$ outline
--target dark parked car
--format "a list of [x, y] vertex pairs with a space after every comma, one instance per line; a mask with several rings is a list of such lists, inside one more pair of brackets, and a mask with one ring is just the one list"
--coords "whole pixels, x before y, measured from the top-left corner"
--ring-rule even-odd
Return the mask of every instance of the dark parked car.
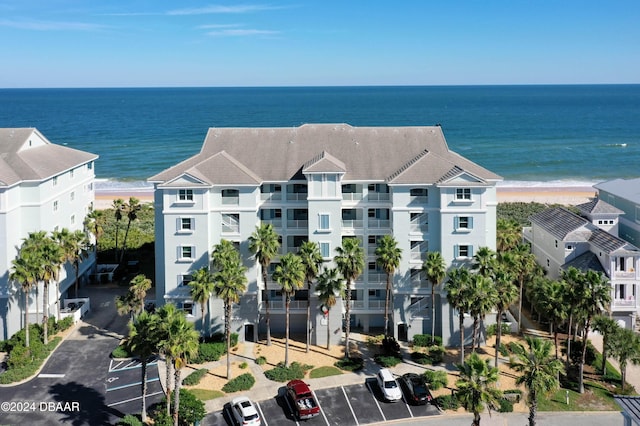
[[313, 394], [307, 383], [298, 379], [288, 382], [286, 387], [288, 396], [293, 404], [294, 413], [297, 418], [301, 420], [305, 420], [320, 415], [320, 408], [317, 403]]
[[414, 404], [425, 404], [432, 401], [433, 399], [423, 376], [413, 373], [406, 373], [398, 380], [408, 402]]

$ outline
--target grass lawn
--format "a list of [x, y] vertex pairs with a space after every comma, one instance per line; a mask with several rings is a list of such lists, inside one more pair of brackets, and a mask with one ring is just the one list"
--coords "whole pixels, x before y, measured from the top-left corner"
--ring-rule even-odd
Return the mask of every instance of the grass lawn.
[[226, 395], [224, 392], [216, 390], [202, 389], [195, 388], [197, 389], [189, 389], [189, 391], [195, 395], [199, 400], [205, 401], [215, 399]]
[[[592, 382], [585, 382], [585, 393], [581, 394], [575, 391], [562, 388], [545, 398], [538, 401], [538, 407], [539, 411], [619, 411], [619, 407], [614, 401], [611, 392], [605, 387], [600, 384]], [[569, 405], [566, 404], [566, 397], [568, 391], [569, 397]]]
[[335, 367], [331, 366], [323, 366], [325, 367], [321, 367], [311, 370], [308, 377], [313, 378], [318, 378], [336, 375], [340, 375], [343, 374], [341, 370]]

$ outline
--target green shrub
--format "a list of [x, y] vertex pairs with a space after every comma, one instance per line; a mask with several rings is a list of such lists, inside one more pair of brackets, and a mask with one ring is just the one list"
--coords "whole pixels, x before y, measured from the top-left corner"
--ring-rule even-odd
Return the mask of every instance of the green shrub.
[[393, 367], [402, 362], [402, 359], [394, 356], [390, 356], [376, 355], [374, 358], [375, 362], [384, 367]]
[[[14, 346], [14, 351], [17, 347], [18, 352], [13, 354], [15, 363], [13, 366], [9, 365], [9, 369], [0, 375], [0, 384], [5, 384], [14, 383], [29, 378], [35, 374], [51, 351], [57, 347], [61, 340], [61, 337], [54, 337], [47, 345], [43, 345], [42, 342], [35, 340], [31, 345], [27, 355], [21, 348], [25, 346]], [[9, 354], [9, 361], [11, 361], [13, 349]], [[21, 366], [20, 362], [25, 362]]]
[[[497, 324], [492, 324], [486, 327], [486, 333], [487, 337], [491, 337], [495, 335], [496, 335], [497, 328]], [[502, 331], [502, 335], [506, 335], [511, 333], [511, 328], [509, 325], [502, 323], [501, 326]]]
[[74, 323], [73, 317], [66, 317], [57, 323], [57, 326], [58, 330], [63, 331], [69, 329]]
[[125, 345], [120, 345], [114, 349], [111, 354], [112, 358], [128, 358], [132, 357], [132, 355], [128, 350]]
[[433, 365], [436, 365], [442, 363], [444, 359], [445, 349], [443, 346], [439, 346], [435, 345], [429, 347], [429, 358], [430, 358]]
[[413, 336], [413, 345], [419, 347], [426, 347], [431, 346], [435, 341], [435, 345], [440, 346], [442, 345], [442, 337], [438, 336], [434, 336], [432, 339], [432, 336], [428, 334], [418, 334]]
[[182, 384], [188, 386], [192, 386], [197, 385], [208, 372], [208, 369], [204, 368], [203, 369], [199, 369], [193, 372], [183, 379]]
[[199, 344], [199, 348], [198, 355], [190, 361], [196, 364], [202, 364], [207, 362], [218, 361], [226, 352], [226, 343], [220, 342], [207, 342]]
[[364, 359], [357, 357], [355, 358], [344, 358], [334, 363], [334, 366], [342, 370], [347, 371], [356, 371], [362, 369], [364, 365]]
[[233, 379], [228, 382], [222, 387], [222, 391], [229, 393], [248, 390], [255, 384], [255, 378], [249, 373], [245, 373]]
[[[224, 343], [226, 349], [226, 335], [223, 333], [216, 333], [211, 336], [204, 341], [207, 343]], [[231, 347], [237, 346], [239, 337], [238, 333], [231, 333], [230, 338], [230, 343]]]
[[313, 366], [300, 364], [294, 361], [288, 368], [284, 366], [284, 362], [280, 362], [275, 368], [265, 372], [265, 375], [268, 379], [279, 382], [287, 382], [291, 380], [298, 379], [303, 379], [307, 371], [313, 368]]
[[127, 414], [126, 416], [119, 421], [118, 420], [117, 426], [143, 426], [143, 424], [140, 419], [136, 416], [135, 415]]
[[240, 369], [246, 369], [248, 367], [248, 363], [246, 362], [242, 362], [239, 366]]
[[503, 356], [506, 357], [510, 355], [510, 351], [509, 350], [505, 344], [501, 343], [498, 349], [499, 353]]
[[382, 335], [371, 336], [367, 336], [366, 339], [367, 343], [370, 345], [377, 345], [381, 344], [383, 339], [384, 339], [384, 334], [380, 334]]
[[435, 402], [437, 406], [444, 410], [456, 410], [461, 406], [455, 395], [442, 395], [435, 398]]
[[54, 316], [50, 316], [48, 319], [47, 323], [48, 329], [48, 334], [49, 336], [56, 333], [57, 331], [56, 319]]
[[263, 365], [267, 363], [266, 357], [262, 356], [260, 356], [256, 358], [255, 362], [259, 365]]
[[344, 374], [341, 370], [333, 366], [324, 366], [311, 370], [309, 374], [309, 378], [319, 378]]
[[24, 367], [33, 361], [32, 354], [30, 348], [27, 348], [22, 345], [15, 345], [9, 354], [7, 365], [8, 364], [9, 369], [14, 369]]
[[446, 371], [438, 370], [434, 371], [432, 370], [428, 370], [423, 373], [424, 378], [430, 389], [437, 390], [442, 388], [448, 385], [448, 375]]
[[506, 413], [513, 412], [513, 402], [510, 401], [504, 398], [500, 398], [499, 401], [499, 405], [498, 412], [502, 413]]
[[419, 364], [424, 365], [431, 363], [431, 359], [427, 353], [421, 352], [417, 352], [413, 351], [415, 352], [411, 352], [410, 356], [413, 361]]

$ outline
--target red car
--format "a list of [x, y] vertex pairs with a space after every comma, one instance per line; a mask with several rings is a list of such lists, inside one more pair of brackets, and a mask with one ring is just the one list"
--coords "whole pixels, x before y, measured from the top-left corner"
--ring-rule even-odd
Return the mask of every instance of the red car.
[[286, 387], [288, 396], [293, 404], [294, 412], [298, 419], [303, 420], [312, 418], [320, 414], [320, 408], [308, 384], [301, 380], [295, 380], [288, 382]]

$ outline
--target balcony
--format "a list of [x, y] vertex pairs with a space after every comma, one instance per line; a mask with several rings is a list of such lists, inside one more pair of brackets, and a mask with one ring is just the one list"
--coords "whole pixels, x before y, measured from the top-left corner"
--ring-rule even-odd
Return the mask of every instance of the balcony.
[[368, 227], [371, 228], [378, 228], [376, 229], [385, 228], [390, 228], [390, 220], [388, 219], [377, 219], [369, 218], [368, 221]]
[[427, 256], [426, 252], [416, 251], [411, 251], [410, 256], [410, 260], [413, 261], [419, 261], [423, 262], [426, 260], [426, 256]]
[[239, 203], [239, 196], [223, 196], [222, 199], [222, 205], [238, 205]]
[[368, 282], [371, 283], [382, 282], [386, 282], [386, 273], [375, 272], [371, 272], [367, 274]]
[[[384, 309], [385, 304], [385, 300], [379, 300], [376, 299], [367, 301], [363, 300], [350, 300], [350, 308], [357, 310], [374, 310]], [[306, 304], [305, 307], [306, 310]]]
[[287, 221], [287, 228], [292, 229], [308, 229], [308, 220], [300, 220], [290, 219], [288, 220]]
[[273, 226], [273, 227], [277, 229], [282, 228], [282, 219], [278, 218], [273, 218], [275, 219], [263, 219], [260, 221], [264, 224], [269, 224]]
[[424, 205], [428, 204], [428, 196], [413, 196], [410, 198], [409, 205]]
[[357, 229], [361, 229], [363, 226], [363, 220], [359, 219], [343, 219], [342, 222], [342, 228]]
[[359, 201], [363, 199], [363, 194], [362, 192], [344, 193], [343, 191], [342, 196], [343, 201]]
[[612, 300], [611, 304], [613, 309], [626, 308], [630, 310], [635, 309], [636, 305], [636, 301], [633, 297], [632, 299], [616, 299]]
[[623, 279], [633, 279], [636, 277], [636, 273], [633, 271], [614, 271], [614, 278]]
[[389, 201], [390, 199], [390, 195], [389, 193], [385, 193], [369, 192], [367, 196], [367, 200], [370, 201]]
[[[307, 306], [307, 300], [291, 300], [289, 307], [290, 311], [293, 310], [306, 310]], [[269, 301], [269, 306], [270, 310], [285, 310], [285, 301], [281, 299], [273, 299]], [[266, 304], [263, 302], [261, 307], [265, 308]]]
[[282, 200], [282, 193], [280, 192], [272, 192], [270, 193], [262, 193], [261, 192], [260, 197], [262, 201], [278, 201]]
[[420, 224], [421, 223], [411, 223], [410, 226], [410, 232], [423, 233], [429, 232], [428, 231], [428, 224], [424, 223]]

